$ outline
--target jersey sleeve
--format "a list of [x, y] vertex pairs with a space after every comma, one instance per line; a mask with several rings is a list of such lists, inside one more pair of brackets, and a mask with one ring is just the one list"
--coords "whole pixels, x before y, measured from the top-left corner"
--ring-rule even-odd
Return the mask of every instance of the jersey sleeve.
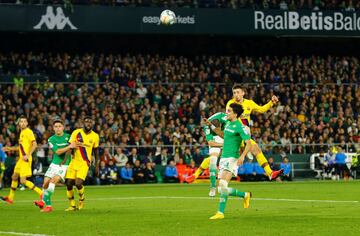
[[36, 141], [36, 139], [34, 134], [30, 129], [27, 134], [28, 135], [26, 135], [30, 142], [30, 143], [34, 141]]
[[70, 143], [74, 142], [75, 140], [76, 142], [76, 138], [77, 130], [73, 131], [70, 137], [69, 142]]
[[250, 135], [246, 128], [246, 126], [242, 125], [239, 121], [238, 127], [237, 125], [237, 130], [240, 135], [242, 139], [242, 140], [246, 141], [251, 139]]
[[55, 141], [51, 138], [49, 138], [48, 141], [49, 146], [53, 152], [56, 152], [59, 148], [59, 147], [56, 142], [53, 142]]
[[210, 122], [216, 120], [217, 120], [221, 123], [225, 123], [226, 121], [226, 114], [222, 112], [217, 112], [219, 113], [216, 113], [209, 117], [208, 119]]
[[206, 141], [210, 141], [214, 140], [214, 137], [210, 128], [209, 127], [204, 125], [202, 128], [203, 128], [206, 138]]
[[251, 100], [250, 105], [252, 109], [253, 110], [260, 113], [264, 113], [268, 111], [273, 105], [272, 101], [270, 101], [266, 104], [262, 106], [258, 105], [258, 104]]

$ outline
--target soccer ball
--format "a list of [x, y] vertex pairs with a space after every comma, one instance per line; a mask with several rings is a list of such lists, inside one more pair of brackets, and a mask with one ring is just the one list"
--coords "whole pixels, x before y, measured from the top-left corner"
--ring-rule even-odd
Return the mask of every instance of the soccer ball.
[[175, 23], [176, 23], [176, 16], [174, 12], [170, 10], [166, 10], [162, 11], [162, 12], [160, 16], [160, 20], [161, 24], [166, 25], [171, 25]]

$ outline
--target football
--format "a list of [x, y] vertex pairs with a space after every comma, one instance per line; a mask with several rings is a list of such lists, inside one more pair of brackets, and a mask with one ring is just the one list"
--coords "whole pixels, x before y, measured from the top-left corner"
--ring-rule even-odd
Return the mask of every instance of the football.
[[176, 16], [174, 12], [170, 10], [166, 10], [162, 11], [162, 12], [160, 16], [160, 20], [161, 24], [166, 25], [171, 25], [176, 23]]

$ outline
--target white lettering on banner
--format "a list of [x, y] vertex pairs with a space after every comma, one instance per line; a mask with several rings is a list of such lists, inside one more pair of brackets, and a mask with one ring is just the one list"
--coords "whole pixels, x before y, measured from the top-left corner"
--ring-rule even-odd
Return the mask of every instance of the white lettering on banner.
[[324, 13], [319, 11], [309, 13], [305, 13], [292, 11], [285, 11], [277, 14], [260, 11], [254, 11], [254, 30], [292, 30], [315, 31], [360, 31], [360, 17], [357, 16], [357, 12], [350, 13], [348, 12], [333, 12], [332, 14], [324, 16]]
[[71, 30], [77, 30], [77, 26], [76, 28], [71, 22], [69, 17], [66, 17], [61, 7], [57, 7], [56, 10], [56, 15], [54, 12], [54, 8], [51, 6], [47, 6], [46, 10], [46, 14], [41, 16], [41, 19], [38, 24], [33, 27], [33, 29], [41, 29], [42, 26], [45, 25], [47, 29], [51, 30], [56, 29], [60, 30], [64, 29], [67, 24], [69, 26]]
[[294, 30], [299, 28], [299, 14], [296, 12], [289, 12], [289, 29], [293, 29]]
[[[179, 15], [175, 18], [177, 19], [176, 24], [188, 25], [192, 25], [196, 23], [194, 14], [193, 16], [187, 16], [183, 17], [180, 15]], [[158, 16], [143, 16], [142, 19], [142, 23], [147, 24], [155, 24], [160, 25], [160, 17]]]

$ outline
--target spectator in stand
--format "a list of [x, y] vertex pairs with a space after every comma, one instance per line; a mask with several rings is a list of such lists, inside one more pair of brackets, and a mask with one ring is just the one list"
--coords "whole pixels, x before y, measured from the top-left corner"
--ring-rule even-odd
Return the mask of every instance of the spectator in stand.
[[192, 155], [191, 152], [190, 148], [188, 146], [185, 150], [184, 159], [183, 158], [184, 164], [188, 165], [190, 164], [192, 160], [194, 160]]
[[132, 148], [131, 151], [130, 155], [128, 157], [128, 161], [131, 166], [135, 166], [134, 165], [136, 161], [137, 160], [141, 160], [140, 156], [137, 154], [138, 152], [137, 148]]
[[125, 166], [128, 161], [128, 157], [124, 154], [121, 147], [117, 147], [119, 148], [116, 148], [116, 155], [114, 157], [115, 161], [115, 165], [121, 170], [121, 168]]
[[336, 179], [338, 180], [341, 178], [339, 177], [348, 178], [350, 175], [350, 173], [346, 163], [347, 156], [346, 155], [341, 147], [338, 147], [337, 150], [338, 151], [335, 156], [335, 161]]
[[291, 173], [292, 169], [291, 164], [290, 165], [288, 157], [285, 157], [284, 156], [283, 161], [280, 165], [280, 169], [281, 169], [285, 170], [283, 171], [283, 175], [281, 176], [280, 177], [282, 181], [286, 180], [287, 181], [292, 181]]
[[118, 183], [118, 174], [119, 170], [116, 165], [115, 165], [113, 161], [109, 161], [108, 168], [108, 173], [109, 171], [107, 178], [108, 176], [108, 182], [113, 185]]
[[157, 179], [155, 175], [155, 171], [154, 170], [151, 162], [147, 162], [146, 165], [146, 167], [144, 171], [145, 177], [145, 182], [148, 183], [157, 183]]
[[137, 184], [145, 183], [145, 174], [144, 169], [141, 165], [141, 164], [140, 160], [136, 160], [133, 168], [133, 174], [134, 182]]
[[165, 170], [164, 182], [167, 183], [179, 183], [179, 179], [178, 174], [175, 163], [173, 160], [171, 160]]
[[108, 184], [108, 179], [109, 171], [107, 166], [106, 168], [106, 165], [104, 161], [102, 161], [100, 162], [99, 175], [99, 181], [100, 185], [104, 185]]
[[110, 161], [115, 162], [115, 160], [110, 153], [109, 148], [105, 148], [104, 151], [103, 155], [100, 157], [100, 161], [104, 162], [106, 166], [108, 166]]
[[335, 163], [335, 159], [336, 153], [334, 153], [334, 151], [337, 152], [336, 149], [332, 148], [330, 148], [328, 152], [328, 153], [325, 154], [322, 162], [320, 162], [321, 166], [323, 170], [323, 176], [324, 178], [333, 176], [332, 175], [332, 171], [334, 167]]
[[184, 162], [184, 159], [182, 158], [180, 158], [178, 164], [177, 162], [176, 167], [178, 175], [178, 176], [180, 183], [183, 183], [186, 176], [187, 170], [187, 166]]
[[121, 169], [121, 179], [123, 184], [129, 184], [133, 183], [133, 169], [132, 169], [130, 164], [128, 161], [125, 166]]
[[191, 162], [186, 171], [186, 176], [188, 176], [193, 175], [196, 171], [197, 169], [195, 161], [194, 160], [192, 161]]
[[255, 179], [257, 181], [264, 181], [269, 180], [269, 176], [268, 178], [263, 168], [256, 162], [256, 163], [252, 164], [254, 165]]
[[167, 151], [168, 153], [168, 149], [167, 148], [163, 148], [160, 155], [156, 156], [155, 161], [156, 164], [158, 165], [165, 166], [167, 165], [169, 160], [170, 160], [170, 156], [169, 158]]
[[272, 170], [278, 170], [277, 166], [275, 165], [273, 157], [270, 156], [268, 159], [268, 161], [269, 165]]

